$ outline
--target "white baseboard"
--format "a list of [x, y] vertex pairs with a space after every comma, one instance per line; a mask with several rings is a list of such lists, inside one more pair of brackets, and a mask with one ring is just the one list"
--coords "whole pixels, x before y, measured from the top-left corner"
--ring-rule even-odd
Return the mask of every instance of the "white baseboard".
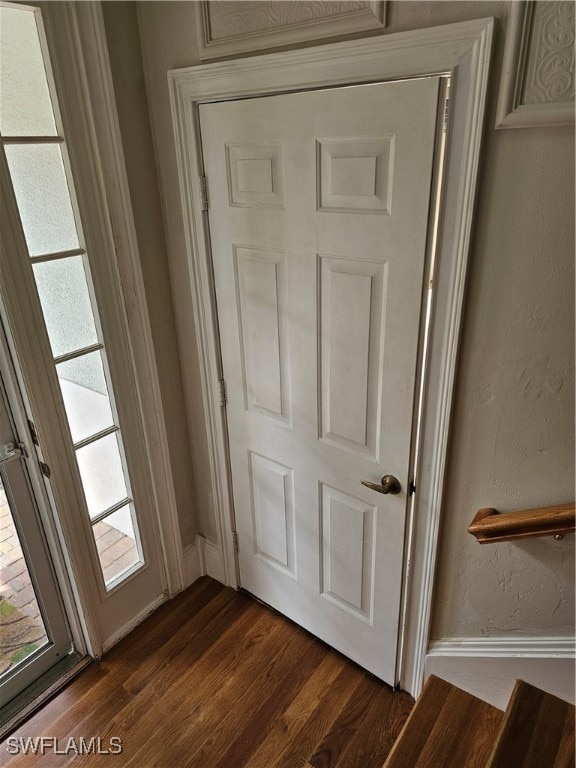
[[186, 582], [186, 586], [189, 586], [195, 581], [203, 575], [207, 575], [225, 584], [225, 572], [224, 565], [220, 548], [207, 540], [202, 535], [196, 535], [194, 543], [185, 548], [184, 553], [184, 570]]
[[[169, 599], [167, 594], [162, 594], [152, 601], [148, 606], [135, 616], [126, 624], [103, 643], [102, 649], [102, 653], [105, 653], [127, 635], [157, 609], [158, 607]], [[100, 658], [99, 655], [94, 658]]]
[[425, 666], [425, 677], [434, 674], [493, 705], [502, 710], [506, 709], [515, 681], [521, 679], [571, 703], [575, 702], [574, 678], [576, 667], [574, 655], [574, 640], [566, 637], [535, 637], [531, 638], [471, 638], [445, 639], [431, 642], [427, 652]]
[[185, 588], [189, 587], [193, 583], [202, 576], [206, 574], [206, 570], [203, 553], [203, 537], [196, 536], [193, 543], [184, 548], [183, 557]]
[[219, 547], [208, 541], [206, 541], [204, 551], [206, 574], [220, 582], [226, 584], [225, 570], [222, 553]]

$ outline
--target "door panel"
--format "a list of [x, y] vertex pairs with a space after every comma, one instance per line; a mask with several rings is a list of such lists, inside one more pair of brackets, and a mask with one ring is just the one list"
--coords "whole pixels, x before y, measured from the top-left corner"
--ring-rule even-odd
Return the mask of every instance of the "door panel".
[[322, 578], [321, 593], [345, 610], [351, 612], [369, 623], [373, 622], [374, 600], [375, 538], [376, 508], [335, 488], [322, 484], [321, 517], [321, 540], [322, 544], [321, 561]]
[[241, 335], [244, 388], [246, 408], [281, 421], [287, 421], [289, 401], [287, 389], [288, 374], [287, 347], [285, 320], [285, 256], [283, 252], [251, 248], [235, 247], [237, 297]]
[[319, 339], [321, 366], [319, 393], [322, 420], [321, 435], [324, 440], [367, 454], [376, 460], [379, 446], [380, 398], [383, 371], [382, 356], [385, 327], [386, 263], [347, 260], [320, 255], [320, 291], [321, 323]]
[[294, 535], [295, 530], [294, 519], [294, 474], [292, 469], [251, 452], [249, 457], [253, 518], [253, 529], [255, 536], [255, 554], [275, 567], [295, 578]]
[[[201, 105], [200, 112], [204, 159], [210, 195], [209, 218], [223, 362], [228, 397], [227, 412], [241, 585], [387, 681], [394, 684], [415, 379], [438, 96], [438, 78], [424, 79]], [[362, 478], [377, 483], [387, 472], [400, 478], [403, 492], [393, 497], [362, 487]]]

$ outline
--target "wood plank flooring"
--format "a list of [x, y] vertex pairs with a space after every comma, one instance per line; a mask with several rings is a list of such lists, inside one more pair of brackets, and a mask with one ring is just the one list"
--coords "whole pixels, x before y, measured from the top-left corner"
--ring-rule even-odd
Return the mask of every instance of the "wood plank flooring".
[[117, 768], [275, 768], [381, 768], [414, 703], [407, 693], [395, 692], [298, 627], [247, 596], [205, 577], [158, 611], [106, 655], [102, 661], [92, 665], [13, 734], [13, 739], [47, 736], [58, 739], [57, 750], [66, 751], [70, 738], [88, 743], [92, 737], [100, 737], [101, 749], [110, 749], [112, 736], [122, 739], [122, 754], [56, 755], [51, 744], [44, 754], [8, 756], [6, 739], [0, 746], [0, 764], [5, 768], [24, 766], [55, 768], [66, 765]]

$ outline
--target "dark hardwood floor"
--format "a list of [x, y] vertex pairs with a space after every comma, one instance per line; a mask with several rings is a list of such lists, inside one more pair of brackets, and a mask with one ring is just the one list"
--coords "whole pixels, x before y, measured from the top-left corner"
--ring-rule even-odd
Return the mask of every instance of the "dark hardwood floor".
[[100, 736], [100, 749], [114, 751], [118, 746], [113, 737], [122, 739], [122, 754], [76, 755], [73, 748], [67, 755], [57, 755], [51, 746], [44, 754], [8, 756], [6, 739], [0, 747], [0, 764], [6, 768], [25, 766], [56, 768], [64, 765], [139, 768], [183, 768], [190, 765], [199, 768], [381, 768], [414, 703], [410, 695], [392, 690], [298, 627], [247, 596], [224, 587], [206, 576], [157, 612], [108, 653], [102, 661], [93, 664], [14, 733], [11, 744], [20, 738], [46, 736], [56, 738], [58, 751], [67, 751], [72, 737], [74, 746]]

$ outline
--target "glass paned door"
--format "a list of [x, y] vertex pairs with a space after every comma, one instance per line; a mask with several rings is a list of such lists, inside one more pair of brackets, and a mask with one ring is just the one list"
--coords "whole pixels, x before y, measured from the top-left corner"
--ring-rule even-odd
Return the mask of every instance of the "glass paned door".
[[[146, 329], [136, 317], [133, 328], [128, 324], [135, 311], [132, 275], [135, 253], [125, 240], [123, 216], [129, 216], [128, 200], [118, 193], [121, 174], [108, 126], [101, 124], [100, 88], [106, 87], [101, 75], [99, 15], [76, 3], [13, 4], [0, 0], [0, 195], [3, 214], [0, 218], [0, 309], [3, 313], [27, 398], [27, 409], [36, 425], [37, 442], [33, 449], [49, 473], [43, 481], [54, 504], [54, 519], [66, 548], [62, 561], [75, 592], [65, 598], [77, 603], [81, 619], [73, 625], [75, 640], [82, 635], [90, 654], [103, 653], [167, 597], [167, 574], [180, 569], [180, 562], [168, 569], [162, 550], [178, 540], [163, 524], [164, 496], [153, 484], [157, 469], [152, 460], [157, 454], [156, 420], [163, 415], [142, 412], [152, 381], [143, 360]], [[126, 295], [119, 278], [127, 274]]]
[[[50, 83], [50, 64], [43, 41], [42, 18], [37, 8], [20, 5], [11, 7], [0, 2], [1, 85], [0, 96], [0, 140], [4, 156], [1, 160], [17, 210], [24, 248], [23, 259], [29, 261], [48, 337], [85, 502], [85, 514], [92, 531], [93, 552], [99, 562], [104, 591], [110, 591], [146, 565], [128, 466], [108, 363], [107, 348], [101, 328], [100, 314], [74, 183], [68, 162], [67, 145], [59, 115], [56, 94]], [[30, 109], [29, 101], [37, 99], [37, 110]]]
[[20, 404], [9, 401], [9, 389], [6, 385], [12, 374], [7, 368], [8, 355], [0, 328], [1, 355], [0, 402], [0, 712], [4, 711], [15, 697], [35, 682], [41, 675], [66, 658], [73, 651], [67, 623], [53, 572], [35, 495], [28, 470], [28, 451], [17, 430], [13, 412]]
[[46, 630], [30, 574], [13, 514], [1, 476], [0, 477], [0, 571], [2, 575], [0, 581], [0, 680], [6, 675], [12, 673], [18, 665], [26, 661], [36, 650], [44, 647], [48, 641]]

